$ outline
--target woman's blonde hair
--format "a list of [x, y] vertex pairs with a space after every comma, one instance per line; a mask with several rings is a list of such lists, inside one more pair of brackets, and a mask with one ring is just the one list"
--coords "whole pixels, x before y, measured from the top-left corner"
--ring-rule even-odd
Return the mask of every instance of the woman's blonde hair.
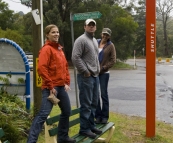
[[52, 24], [51, 24], [45, 27], [45, 39], [47, 40], [48, 39], [46, 35], [50, 33], [48, 32], [50, 32], [52, 28], [58, 28], [56, 25]]

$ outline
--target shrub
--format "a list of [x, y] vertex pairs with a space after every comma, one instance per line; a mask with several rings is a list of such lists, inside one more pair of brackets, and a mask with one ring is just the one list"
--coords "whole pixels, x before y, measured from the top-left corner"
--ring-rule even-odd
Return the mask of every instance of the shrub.
[[3, 87], [1, 87], [0, 92], [0, 118], [0, 128], [4, 129], [5, 135], [2, 139], [2, 141], [8, 140], [12, 143], [17, 143], [24, 138], [26, 138], [28, 130], [28, 129], [30, 126], [31, 121], [33, 117], [27, 112], [25, 110], [25, 103], [18, 97], [16, 93], [13, 95], [9, 94], [6, 90], [9, 82], [8, 77], [6, 78], [0, 77], [0, 80], [4, 82], [5, 83]]

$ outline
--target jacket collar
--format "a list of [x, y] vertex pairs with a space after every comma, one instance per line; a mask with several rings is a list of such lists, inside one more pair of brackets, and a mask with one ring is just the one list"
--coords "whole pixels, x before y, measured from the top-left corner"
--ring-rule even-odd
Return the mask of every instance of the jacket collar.
[[[107, 45], [107, 46], [111, 44], [112, 43], [109, 39], [105, 45]], [[99, 45], [101, 41], [101, 39], [97, 39], [98, 43]]]
[[46, 40], [45, 45], [49, 45], [52, 46], [52, 47], [57, 49], [58, 48], [62, 48], [60, 49], [64, 48], [58, 43], [53, 42], [48, 40]]
[[90, 38], [92, 39], [94, 36], [91, 34], [85, 31], [84, 34], [85, 34]]

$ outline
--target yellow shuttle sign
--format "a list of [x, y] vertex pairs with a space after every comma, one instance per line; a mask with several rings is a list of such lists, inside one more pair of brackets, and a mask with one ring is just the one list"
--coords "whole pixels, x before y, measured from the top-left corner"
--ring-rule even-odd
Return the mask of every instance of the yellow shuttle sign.
[[38, 65], [38, 58], [36, 58], [36, 85], [37, 87], [41, 87], [42, 83], [42, 80], [37, 71]]

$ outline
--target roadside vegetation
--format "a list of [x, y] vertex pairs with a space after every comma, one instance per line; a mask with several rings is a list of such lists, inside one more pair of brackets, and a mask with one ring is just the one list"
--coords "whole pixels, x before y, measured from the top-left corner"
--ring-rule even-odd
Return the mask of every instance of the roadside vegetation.
[[[113, 67], [110, 69], [117, 70], [124, 69], [125, 70], [129, 70], [127, 69], [131, 70], [129, 69], [134, 69], [133, 66], [128, 64], [123, 61], [121, 61], [117, 60]], [[69, 64], [69, 68], [74, 68], [72, 63], [70, 61]]]
[[116, 64], [110, 69], [117, 69], [115, 70], [122, 69], [134, 69], [133, 66], [130, 65], [125, 63], [126, 62], [117, 61]]
[[[12, 143], [19, 143], [19, 141], [24, 139], [27, 135], [28, 129], [30, 125], [32, 118], [33, 118], [31, 114], [29, 114], [26, 110], [26, 104], [17, 96], [18, 94], [18, 88], [16, 85], [16, 90], [14, 90], [14, 94], [9, 94], [8, 92], [8, 88], [9, 88], [11, 84], [10, 83], [11, 74], [8, 74], [4, 77], [0, 76], [0, 83], [4, 84], [0, 87], [0, 128], [4, 129], [5, 135], [2, 139], [2, 141], [8, 140], [9, 141]], [[24, 83], [24, 79], [22, 78], [18, 78], [18, 84], [20, 84]]]
[[32, 115], [26, 112], [25, 107], [25, 103], [16, 95], [11, 95], [7, 93], [3, 92], [0, 92], [0, 128], [4, 129], [5, 135], [2, 139], [2, 141], [8, 140], [9, 141], [12, 143], [19, 143], [19, 141], [24, 139], [27, 135], [28, 129], [30, 125], [32, 119]]

